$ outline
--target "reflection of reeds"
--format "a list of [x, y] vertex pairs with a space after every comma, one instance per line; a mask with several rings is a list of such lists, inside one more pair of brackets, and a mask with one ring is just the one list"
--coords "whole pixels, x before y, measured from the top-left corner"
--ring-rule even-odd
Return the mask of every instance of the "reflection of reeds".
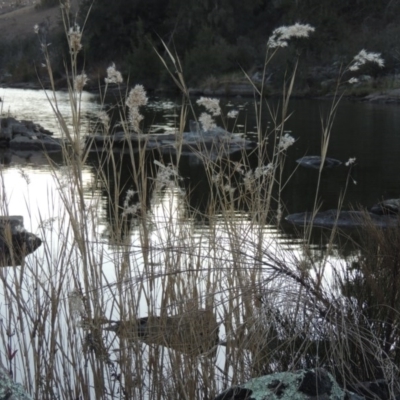
[[[71, 54], [70, 97], [74, 124], [71, 130], [58, 109], [55, 96], [49, 95], [57, 119], [71, 145], [64, 153], [65, 168], [50, 164], [62, 205], [57, 205], [58, 194], [48, 192], [48, 202], [54, 216], [40, 223], [40, 236], [45, 238], [42, 248], [19, 269], [0, 270], [6, 309], [0, 334], [2, 346], [6, 349], [13, 372], [18, 361], [20, 376], [29, 391], [39, 399], [69, 398], [212, 399], [220, 390], [259, 374], [310, 367], [326, 367], [345, 383], [378, 375], [383, 367], [396, 372], [397, 353], [394, 349], [399, 339], [397, 311], [397, 244], [382, 231], [364, 230], [365, 236], [381, 246], [365, 245], [371, 258], [360, 258], [353, 277], [337, 270], [330, 283], [326, 279], [336, 230], [319, 258], [313, 254], [307, 234], [298, 249], [289, 251], [272, 236], [267, 224], [278, 224], [285, 209], [281, 195], [292, 172], [285, 173], [285, 162], [294, 140], [284, 127], [290, 115], [290, 98], [295, 80], [297, 63], [285, 86], [282, 108], [273, 111], [265, 99], [263, 85], [257, 86], [258, 144], [255, 150], [229, 158], [218, 140], [213, 143], [213, 159], [200, 145], [194, 150], [204, 171], [204, 181], [187, 183], [179, 174], [184, 165], [182, 134], [189, 112], [193, 109], [179, 60], [167, 47], [165, 64], [183, 93], [184, 104], [177, 127], [176, 144], [177, 156], [171, 160], [145, 150], [146, 135], [141, 131], [139, 150], [134, 149], [131, 140], [125, 141], [124, 156], [107, 148], [90, 158], [91, 174], [87, 174], [89, 154], [82, 144], [80, 97], [85, 78], [84, 71], [78, 71], [82, 31], [64, 16]], [[122, 106], [120, 113], [121, 125], [127, 139], [132, 127], [140, 131], [139, 108], [148, 99], [139, 87], [141, 102], [127, 102], [133, 107], [126, 113]], [[211, 115], [195, 120], [210, 127], [220, 118], [225, 129], [227, 120], [215, 101], [202, 99]], [[336, 99], [323, 131], [322, 158], [326, 156], [334, 114], [339, 104]], [[122, 78], [112, 63], [105, 86], [118, 85], [121, 105], [127, 104], [121, 88]], [[208, 196], [201, 204], [190, 197], [199, 194], [199, 185], [210, 189]], [[101, 211], [107, 216], [107, 232], [99, 232]], [[111, 133], [109, 119], [102, 113], [104, 136]], [[261, 116], [266, 111], [273, 124], [262, 127]], [[265, 70], [276, 51], [275, 47], [266, 54]], [[365, 309], [371, 292], [374, 296], [373, 308]], [[51, 77], [50, 60], [44, 47], [44, 53]], [[380, 304], [385, 304], [385, 312], [378, 312]], [[97, 195], [90, 197], [88, 185]]]

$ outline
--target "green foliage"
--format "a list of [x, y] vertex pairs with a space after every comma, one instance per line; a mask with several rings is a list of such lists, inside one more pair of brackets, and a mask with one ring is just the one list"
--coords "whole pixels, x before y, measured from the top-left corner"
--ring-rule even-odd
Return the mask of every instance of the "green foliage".
[[[316, 33], [310, 40], [293, 42], [291, 46], [309, 62], [334, 63], [339, 53], [347, 62], [362, 48], [382, 53], [389, 66], [395, 67], [398, 63], [390, 49], [399, 47], [393, 41], [395, 37], [392, 33], [396, 30], [395, 16], [400, 10], [400, 3], [387, 0], [376, 2], [357, 0], [354, 4], [344, 0], [324, 1], [313, 0], [295, 1], [279, 1], [253, 0], [244, 2], [237, 0], [221, 0], [217, 3], [206, 0], [133, 0], [128, 2], [124, 0], [114, 0], [111, 13], [107, 0], [98, 0], [93, 4], [85, 29], [85, 48], [88, 66], [106, 60], [119, 63], [125, 73], [132, 73], [147, 81], [151, 80], [153, 86], [158, 84], [160, 75], [150, 54], [151, 46], [146, 41], [156, 45], [159, 52], [163, 52], [160, 38], [175, 49], [185, 68], [184, 73], [192, 85], [198, 84], [204, 77], [237, 71], [239, 64], [248, 71], [263, 64], [265, 45], [273, 29], [283, 25], [290, 25], [296, 22], [307, 22], [316, 28]], [[92, 0], [83, 0], [80, 17], [83, 21], [92, 4]], [[285, 60], [281, 60], [275, 71], [285, 70]], [[382, 31], [381, 40], [377, 38], [376, 31]]]
[[[274, 29], [283, 25], [290, 25], [296, 22], [310, 23], [317, 31], [307, 40], [293, 40], [287, 52], [281, 52], [268, 73], [273, 75], [273, 83], [278, 82], [288, 68], [287, 60], [298, 54], [305, 60], [304, 71], [300, 73], [299, 83], [315, 79], [306, 75], [311, 66], [347, 63], [362, 48], [375, 52], [380, 52], [385, 60], [385, 70], [375, 69], [363, 73], [375, 76], [399, 68], [398, 19], [400, 12], [400, 2], [387, 0], [372, 2], [368, 0], [356, 0], [352, 4], [344, 0], [323, 1], [313, 0], [292, 1], [280, 0], [252, 0], [244, 2], [237, 0], [221, 0], [217, 2], [206, 0], [113, 0], [111, 11], [109, 2], [105, 0], [82, 0], [77, 22], [84, 28], [83, 41], [84, 56], [80, 58], [80, 68], [84, 68], [90, 73], [115, 62], [123, 74], [152, 88], [160, 85], [165, 76], [153, 48], [165, 55], [161, 39], [177, 53], [184, 68], [184, 74], [190, 85], [197, 85], [212, 75], [218, 79], [221, 75], [237, 72], [240, 66], [249, 72], [262, 69], [266, 42]], [[57, 55], [55, 70], [64, 71], [64, 61], [68, 56], [64, 38], [63, 42], [52, 34], [50, 50]], [[59, 4], [59, 0], [41, 0], [38, 7], [51, 7]], [[30, 55], [30, 48], [25, 53], [37, 66], [38, 60]], [[20, 57], [12, 54], [9, 64]], [[23, 43], [19, 43], [14, 52], [23, 47]], [[322, 79], [336, 79], [332, 74]]]
[[152, 42], [151, 36], [149, 34], [145, 35], [142, 23], [137, 25], [139, 29], [136, 36], [136, 40], [132, 40], [132, 45], [131, 50], [125, 60], [129, 78], [132, 84], [139, 83], [144, 85], [148, 90], [155, 89], [159, 83], [159, 79], [162, 74], [165, 73], [165, 69], [155, 51], [155, 46]]
[[[127, 2], [120, 0], [113, 1], [113, 13], [109, 12], [109, 3], [103, 0], [99, 0], [93, 4], [85, 29], [85, 46], [88, 65], [98, 62], [100, 54], [102, 61], [106, 57], [122, 66], [124, 70], [147, 81], [152, 80], [153, 85], [157, 84], [156, 80], [160, 75], [150, 54], [151, 46], [147, 42], [156, 44], [158, 52], [163, 52], [160, 39], [174, 46], [183, 63], [188, 69], [185, 73], [192, 83], [197, 83], [204, 77], [217, 71], [222, 73], [237, 70], [238, 64], [248, 66], [252, 64], [249, 55], [255, 55], [254, 49], [261, 40], [246, 40], [246, 36], [255, 29], [253, 19], [263, 2], [259, 0], [254, 0], [246, 3], [225, 1], [217, 7], [207, 1], [187, 1], [173, 0], [167, 1], [153, 0], [149, 1], [137, 0]], [[92, 3], [90, 0], [84, 0], [81, 10], [81, 20], [83, 21]], [[266, 21], [259, 21], [264, 27]], [[265, 42], [265, 37], [259, 37]]]
[[40, 55], [37, 50], [36, 39], [33, 35], [32, 37], [23, 41], [1, 42], [0, 45], [0, 65], [2, 65], [6, 73], [8, 82], [26, 82], [31, 81], [36, 82], [38, 75], [35, 66], [40, 59]]
[[201, 32], [205, 35], [198, 40], [198, 45], [187, 52], [185, 56], [184, 69], [186, 75], [187, 75], [189, 84], [198, 82], [206, 77], [213, 75], [217, 71], [221, 74], [231, 71], [238, 68], [236, 62], [236, 48], [227, 44], [223, 39], [215, 42], [206, 38], [212, 32]]
[[130, 56], [131, 53], [138, 49], [143, 53], [143, 49], [149, 46], [145, 43], [146, 37], [155, 38], [155, 34], [162, 34], [163, 21], [165, 18], [165, 11], [167, 2], [162, 2], [155, 0], [135, 0], [129, 1], [119, 0], [113, 1], [111, 13], [109, 2], [100, 0], [94, 3], [92, 8], [92, 1], [87, 0], [82, 3], [80, 11], [80, 18], [83, 22], [89, 12], [89, 16], [85, 26], [84, 44], [86, 54], [86, 58], [88, 65], [92, 65], [100, 60], [104, 61], [115, 62], [121, 65], [125, 65], [125, 73], [129, 69], [129, 65], [132, 61], [125, 63], [127, 55], [131, 59], [136, 58], [134, 54]]

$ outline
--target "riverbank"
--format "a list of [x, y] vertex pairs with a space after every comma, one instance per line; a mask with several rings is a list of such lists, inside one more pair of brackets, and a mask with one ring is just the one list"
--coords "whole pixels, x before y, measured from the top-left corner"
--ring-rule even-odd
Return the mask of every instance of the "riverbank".
[[[43, 8], [38, 0], [5, 0], [0, 7], [0, 22], [3, 32], [0, 44], [0, 73], [0, 88], [39, 89], [50, 86], [47, 74], [40, 66], [43, 62], [39, 44], [33, 30], [35, 23], [44, 28], [51, 41], [49, 51], [59, 53], [63, 28], [59, 6]], [[190, 91], [193, 96], [254, 98], [255, 88], [260, 88], [262, 83], [262, 71], [254, 66], [247, 70], [252, 84], [240, 70], [234, 73], [224, 73], [217, 70], [211, 75], [194, 84]], [[373, 71], [356, 75], [358, 82], [352, 85], [345, 83], [340, 89], [345, 97], [359, 101], [379, 103], [400, 103], [400, 78], [393, 66], [381, 71], [378, 75]], [[320, 65], [315, 60], [314, 65], [302, 63], [299, 67], [292, 97], [301, 98], [329, 98], [335, 93], [338, 76], [341, 68], [339, 63]], [[281, 77], [282, 73], [280, 64], [270, 66], [266, 74], [267, 78], [264, 83], [264, 92], [267, 97], [278, 97], [282, 95]], [[158, 76], [149, 83], [137, 78], [131, 82], [144, 85], [149, 93], [164, 94], [175, 93], [177, 90], [172, 81]], [[86, 90], [97, 93], [106, 87], [99, 85], [102, 79], [101, 71], [106, 68], [102, 65], [90, 65], [85, 72], [89, 79]], [[54, 78], [57, 90], [68, 90], [68, 84], [63, 63], [58, 59], [58, 65], [53, 67]], [[14, 44], [18, 47], [30, 47], [23, 51], [23, 56], [14, 61], [13, 60], [18, 49], [14, 49]], [[81, 1], [75, 0], [71, 4], [73, 13], [77, 15]], [[11, 43], [4, 49], [6, 42]]]
[[[370, 85], [361, 85], [357, 87], [347, 88], [343, 97], [356, 101], [387, 104], [400, 104], [400, 87], [394, 88], [387, 88], [383, 84], [381, 88]], [[223, 82], [212, 87], [194, 88], [190, 88], [189, 93], [194, 96], [198, 96], [232, 98], [254, 98], [255, 91], [254, 87], [250, 83], [236, 82]], [[301, 90], [293, 92], [292, 98], [318, 98], [329, 99], [334, 95], [334, 91], [327, 91], [325, 89], [320, 91], [314, 90]], [[43, 85], [39, 82], [19, 82], [21, 83], [0, 84], [0, 88], [13, 88], [39, 90], [44, 87], [50, 89], [49, 85]], [[174, 94], [177, 91], [172, 88], [161, 87], [148, 92], [160, 95]], [[87, 85], [86, 91], [97, 94], [105, 90], [105, 86], [95, 84]], [[268, 98], [276, 98], [281, 97], [282, 93], [267, 86], [265, 93]], [[64, 91], [68, 91], [68, 86], [66, 80], [62, 80], [61, 84], [57, 85], [57, 90]], [[116, 87], [115, 91], [119, 93], [124, 92], [127, 88], [126, 84], [121, 87]], [[107, 89], [109, 94], [115, 90], [109, 87]]]

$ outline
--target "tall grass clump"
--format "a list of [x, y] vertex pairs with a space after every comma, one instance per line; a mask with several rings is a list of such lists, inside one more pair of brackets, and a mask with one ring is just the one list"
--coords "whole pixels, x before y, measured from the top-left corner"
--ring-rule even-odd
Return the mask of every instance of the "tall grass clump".
[[[83, 29], [70, 19], [67, 11], [63, 16], [69, 47], [68, 74], [72, 123], [59, 110], [46, 43], [41, 43], [53, 90], [46, 92], [65, 141], [63, 165], [50, 164], [56, 190], [48, 193], [49, 212], [41, 219], [38, 235], [45, 239], [42, 247], [21, 266], [1, 270], [2, 291], [7, 305], [1, 335], [1, 345], [8, 358], [10, 371], [22, 382], [35, 399], [133, 399], [212, 399], [225, 388], [262, 374], [313, 367], [325, 367], [345, 385], [364, 379], [395, 371], [396, 354], [391, 354], [397, 338], [396, 282], [385, 282], [390, 289], [384, 299], [378, 299], [379, 286], [372, 292], [375, 277], [370, 257], [359, 257], [356, 272], [332, 264], [333, 237], [322, 258], [314, 257], [309, 248], [309, 237], [306, 232], [298, 250], [288, 250], [275, 236], [285, 210], [282, 192], [293, 171], [285, 172], [285, 163], [295, 139], [285, 127], [291, 114], [290, 101], [296, 76], [297, 60], [283, 83], [281, 105], [274, 110], [265, 97], [265, 77], [268, 64], [281, 47], [289, 46], [289, 40], [305, 38], [315, 30], [311, 26], [299, 24], [276, 29], [268, 40], [265, 58], [264, 78], [260, 86], [254, 84], [254, 102], [257, 113], [256, 147], [235, 159], [228, 157], [230, 143], [237, 137], [226, 132], [236, 121], [238, 110], [225, 113], [217, 99], [201, 98], [196, 101], [203, 112], [198, 116], [188, 90], [179, 58], [165, 46], [166, 60], [159, 54], [167, 70], [182, 92], [182, 107], [177, 123], [174, 156], [145, 150], [150, 138], [143, 127], [142, 107], [149, 101], [144, 87], [135, 82], [125, 90], [123, 76], [111, 62], [102, 89], [102, 100], [111, 86], [120, 94], [119, 107], [114, 110], [119, 122], [113, 126], [104, 99], [95, 134], [104, 138], [104, 146], [93, 154], [89, 151], [97, 143], [93, 135], [86, 136], [82, 122], [81, 97], [89, 76], [80, 67]], [[182, 174], [184, 141], [183, 134], [188, 119], [194, 119], [194, 130], [201, 142], [192, 152], [203, 165], [211, 196], [204, 204], [192, 206], [190, 194], [196, 191], [196, 183], [186, 190]], [[322, 130], [321, 158], [325, 160], [345, 74], [367, 61], [383, 63], [378, 55], [362, 51], [339, 77], [337, 95]], [[382, 247], [370, 247], [372, 254], [395, 276], [397, 272], [397, 257], [381, 258]], [[211, 134], [219, 135], [210, 149], [204, 139]], [[366, 294], [374, 295], [367, 313], [364, 307]], [[371, 227], [367, 239], [385, 235]], [[317, 183], [315, 198], [315, 212], [319, 205], [319, 188]], [[383, 317], [376, 305], [387, 304]], [[384, 318], [384, 327], [370, 318]], [[262, 120], [266, 113], [271, 123], [264, 126]], [[336, 271], [330, 281], [325, 275], [332, 270]], [[131, 144], [134, 135], [139, 145]]]

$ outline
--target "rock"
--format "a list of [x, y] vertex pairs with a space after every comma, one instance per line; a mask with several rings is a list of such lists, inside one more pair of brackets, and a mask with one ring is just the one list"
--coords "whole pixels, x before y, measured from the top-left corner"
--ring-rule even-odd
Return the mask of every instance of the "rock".
[[322, 368], [315, 368], [317, 369], [301, 370], [294, 372], [283, 372], [254, 378], [243, 384], [232, 387], [218, 395], [214, 400], [276, 400], [280, 399], [313, 400], [329, 400], [350, 399], [354, 400], [363, 398], [342, 389], [335, 380], [332, 375]]
[[[203, 154], [212, 159], [233, 154], [237, 152], [254, 149], [257, 144], [244, 138], [240, 135], [233, 134], [226, 131], [221, 128], [216, 128], [210, 131], [192, 132], [186, 132], [182, 134], [182, 138], [181, 155]], [[123, 132], [118, 132], [110, 136], [93, 135], [86, 137], [86, 148], [93, 152], [107, 151], [111, 148], [115, 151], [119, 151], [130, 152], [129, 141], [134, 152], [144, 147], [148, 151], [157, 151], [157, 153], [164, 155], [177, 155], [177, 143], [175, 134], [144, 134], [140, 135], [135, 133], [126, 134]]]
[[30, 121], [25, 120], [19, 121], [11, 117], [5, 117], [0, 119], [0, 148], [9, 148], [16, 151], [20, 150], [23, 151], [28, 150], [53, 152], [56, 151], [61, 152], [63, 147], [63, 143], [60, 139], [52, 138], [52, 133], [42, 127], [41, 126]]
[[[319, 169], [320, 167], [322, 158], [319, 156], [305, 156], [295, 161], [299, 164], [304, 167], [309, 168]], [[325, 160], [324, 164], [324, 168], [330, 168], [338, 166], [342, 164], [342, 162], [336, 159], [326, 157]]]
[[374, 205], [369, 209], [370, 212], [377, 215], [397, 215], [399, 214], [400, 206], [400, 199], [388, 199]]
[[3, 366], [0, 366], [0, 399], [15, 400], [31, 400], [32, 398], [25, 391], [23, 387], [19, 384], [13, 381], [8, 372]]
[[2, 216], [0, 219], [0, 267], [17, 265], [21, 265], [24, 261], [25, 256], [35, 251], [42, 243], [41, 239], [35, 235], [26, 231], [23, 225], [23, 216]]
[[28, 134], [24, 135], [15, 135], [12, 140], [9, 141], [9, 145], [10, 149], [17, 150], [34, 150], [39, 151], [43, 150], [48, 151], [62, 151], [62, 146], [61, 142], [55, 139], [43, 134], [39, 134], [33, 135]]
[[117, 321], [112, 325], [103, 329], [115, 332], [119, 337], [134, 341], [139, 339], [148, 344], [165, 346], [180, 352], [194, 356], [203, 355], [215, 355], [219, 341], [219, 325], [212, 310], [195, 308], [172, 316], [159, 316], [151, 315], [134, 320], [124, 321]]
[[397, 89], [389, 89], [389, 90], [372, 93], [364, 97], [363, 100], [366, 101], [377, 103], [400, 103], [400, 88], [395, 88]]
[[[363, 226], [368, 223], [371, 223], [376, 226], [384, 228], [389, 227], [396, 227], [399, 223], [398, 218], [390, 215], [381, 215], [360, 211], [341, 211], [335, 209], [316, 213], [313, 220], [313, 226], [317, 227], [330, 228], [336, 227], [339, 228], [354, 228]], [[311, 222], [313, 213], [306, 212], [287, 215], [286, 220], [291, 223], [298, 226], [308, 226]]]

